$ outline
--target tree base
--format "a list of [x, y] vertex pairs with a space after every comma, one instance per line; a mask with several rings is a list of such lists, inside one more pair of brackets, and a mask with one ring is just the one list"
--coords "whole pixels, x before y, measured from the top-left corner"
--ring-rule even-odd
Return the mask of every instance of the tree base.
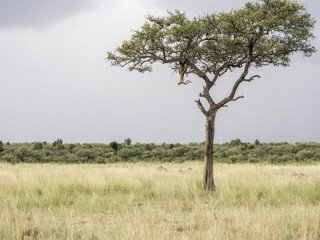
[[213, 182], [211, 183], [205, 183], [204, 181], [204, 186], [203, 187], [205, 191], [211, 192], [215, 192], [216, 190], [215, 184]]

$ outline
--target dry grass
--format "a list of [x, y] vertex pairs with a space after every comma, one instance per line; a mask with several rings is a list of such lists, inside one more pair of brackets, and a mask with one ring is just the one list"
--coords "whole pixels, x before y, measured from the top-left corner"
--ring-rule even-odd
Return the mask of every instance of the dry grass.
[[246, 239], [320, 239], [320, 166], [276, 166], [254, 165], [216, 165], [217, 194], [209, 194], [202, 191], [201, 184], [202, 163], [165, 164], [159, 168], [160, 164], [148, 164], [144, 163], [108, 165], [16, 165], [0, 164], [0, 240], [21, 239], [176, 239]]

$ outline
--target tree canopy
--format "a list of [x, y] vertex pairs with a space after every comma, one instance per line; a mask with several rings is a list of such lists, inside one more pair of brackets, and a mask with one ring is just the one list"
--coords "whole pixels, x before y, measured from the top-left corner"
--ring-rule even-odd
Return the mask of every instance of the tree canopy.
[[169, 63], [173, 69], [178, 70], [177, 63], [182, 60], [189, 62], [188, 73], [194, 73], [198, 75], [215, 74], [221, 75], [226, 71], [241, 67], [245, 63], [250, 62], [252, 66], [259, 67], [271, 64], [278, 66], [288, 66], [290, 54], [300, 51], [308, 56], [316, 50], [309, 41], [314, 37], [311, 31], [314, 25], [314, 21], [301, 4], [286, 0], [265, 0], [254, 3], [247, 3], [244, 8], [225, 13], [214, 14], [188, 19], [185, 14], [179, 11], [169, 12], [167, 17], [148, 16], [146, 22], [140, 29], [135, 31], [130, 40], [125, 41], [115, 52], [109, 52], [107, 57], [113, 65], [128, 66], [128, 70], [136, 70], [141, 72], [153, 70], [151, 66], [154, 62]]

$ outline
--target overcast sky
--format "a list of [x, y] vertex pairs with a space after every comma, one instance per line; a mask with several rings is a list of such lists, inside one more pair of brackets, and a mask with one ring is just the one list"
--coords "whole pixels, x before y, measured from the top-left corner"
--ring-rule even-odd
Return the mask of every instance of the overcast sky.
[[[110, 66], [105, 60], [106, 52], [112, 50], [131, 35], [131, 30], [139, 28], [147, 14], [165, 15], [167, 9], [183, 9], [189, 16], [193, 16], [227, 10], [242, 6], [245, 1], [241, 0], [175, 0], [117, 0], [0, 0], [0, 140], [14, 142], [37, 141], [52, 141], [60, 137], [66, 142], [98, 142], [107, 143], [114, 140], [119, 141], [129, 137], [135, 142], [198, 142], [204, 140], [204, 118], [194, 102], [202, 88], [200, 79], [192, 78], [192, 84], [185, 86], [177, 86], [178, 76], [170, 71], [166, 66], [156, 66], [152, 73], [141, 74]], [[246, 96], [218, 112], [215, 138], [217, 142], [223, 142], [238, 138], [244, 141], [253, 141], [257, 139], [264, 142], [275, 141], [320, 141], [320, 56], [318, 51], [312, 58], [304, 58], [299, 55], [294, 57], [290, 68], [266, 68], [259, 71], [262, 78], [250, 83], [245, 83], [239, 90], [239, 94]], [[317, 21], [315, 32], [318, 39], [314, 41], [315, 46], [320, 50], [320, 0], [301, 0]], [[222, 97], [230, 85], [232, 76], [219, 84], [217, 98]]]

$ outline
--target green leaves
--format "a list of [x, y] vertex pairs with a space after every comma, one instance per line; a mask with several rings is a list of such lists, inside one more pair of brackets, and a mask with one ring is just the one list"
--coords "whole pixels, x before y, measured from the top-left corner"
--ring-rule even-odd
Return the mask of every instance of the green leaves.
[[152, 64], [156, 62], [167, 64], [174, 70], [178, 69], [180, 61], [188, 65], [187, 72], [203, 77], [204, 74], [220, 75], [235, 68], [239, 68], [249, 61], [251, 66], [260, 67], [267, 65], [288, 66], [291, 54], [295, 52], [300, 52], [309, 57], [315, 50], [311, 43], [314, 36], [312, 32], [315, 23], [310, 15], [300, 3], [287, 0], [263, 0], [252, 3], [247, 3], [243, 8], [223, 13], [209, 15], [188, 19], [185, 14], [177, 10], [169, 13], [164, 17], [147, 16], [145, 24], [140, 29], [135, 31], [129, 40], [125, 41], [113, 52], [107, 53], [107, 59], [115, 66], [127, 67], [130, 71], [135, 70], [143, 72], [152, 70]]

